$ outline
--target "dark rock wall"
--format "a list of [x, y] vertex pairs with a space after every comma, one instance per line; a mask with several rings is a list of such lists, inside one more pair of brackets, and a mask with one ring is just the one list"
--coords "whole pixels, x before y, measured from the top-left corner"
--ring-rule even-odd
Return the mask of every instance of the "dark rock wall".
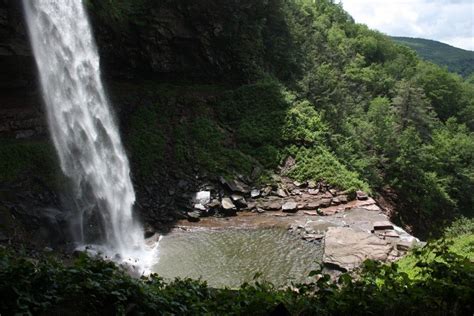
[[23, 138], [28, 138], [36, 136], [45, 136], [46, 126], [42, 109], [40, 96], [38, 92], [37, 77], [37, 73], [29, 42], [28, 35], [25, 26], [22, 7], [20, 0], [0, 0], [0, 114], [0, 137]]
[[35, 67], [24, 23], [21, 1], [17, 0], [0, 0], [0, 90], [23, 89], [33, 86], [35, 82]]

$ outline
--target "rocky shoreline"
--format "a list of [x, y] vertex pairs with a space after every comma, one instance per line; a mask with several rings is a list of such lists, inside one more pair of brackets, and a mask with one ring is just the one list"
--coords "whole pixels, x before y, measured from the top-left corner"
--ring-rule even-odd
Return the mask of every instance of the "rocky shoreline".
[[317, 183], [312, 181], [301, 183], [284, 176], [274, 176], [274, 185], [259, 187], [252, 187], [246, 184], [243, 179], [219, 179], [218, 187], [208, 184], [202, 186], [202, 190], [192, 195], [189, 202], [189, 209], [186, 213], [187, 218], [177, 222], [174, 229], [189, 231], [204, 229], [251, 229], [282, 228], [310, 243], [323, 244], [324, 250], [323, 264], [328, 268], [339, 271], [349, 271], [359, 267], [366, 258], [386, 262], [395, 261], [404, 256], [410, 248], [423, 244], [419, 240], [391, 222], [376, 201], [360, 190], [355, 194], [338, 190], [322, 182]]

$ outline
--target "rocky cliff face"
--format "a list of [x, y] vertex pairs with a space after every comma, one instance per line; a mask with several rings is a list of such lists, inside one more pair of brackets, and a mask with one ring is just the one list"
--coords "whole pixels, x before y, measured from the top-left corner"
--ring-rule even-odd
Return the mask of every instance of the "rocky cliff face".
[[36, 69], [24, 23], [21, 1], [4, 0], [0, 0], [0, 117], [0, 136], [4, 137], [23, 138], [44, 135], [46, 130], [44, 119], [41, 108], [41, 103], [37, 89]]
[[0, 90], [11, 89], [23, 89], [34, 84], [35, 78], [35, 74], [34, 62], [32, 57], [22, 14], [21, 1], [4, 0], [0, 0], [0, 67], [2, 70], [0, 74]]
[[[244, 46], [262, 34], [249, 33], [256, 28], [253, 24], [262, 22], [254, 16], [265, 8], [261, 5], [246, 1], [242, 3], [233, 1], [223, 3], [219, 0], [209, 0], [196, 3], [183, 0], [177, 1], [137, 1], [129, 8], [114, 8], [110, 6], [121, 4], [109, 4], [103, 1], [92, 0], [86, 1], [100, 52], [103, 72], [106, 77], [135, 78], [150, 78], [167, 81], [196, 80], [200, 82], [211, 81], [238, 81], [257, 70], [260, 61], [252, 59], [251, 54], [261, 51], [261, 47]], [[37, 80], [36, 68], [32, 54], [24, 21], [21, 0], [0, 0], [0, 81], [0, 136], [19, 138], [44, 135], [45, 128]], [[251, 60], [252, 66], [244, 64], [242, 60]]]

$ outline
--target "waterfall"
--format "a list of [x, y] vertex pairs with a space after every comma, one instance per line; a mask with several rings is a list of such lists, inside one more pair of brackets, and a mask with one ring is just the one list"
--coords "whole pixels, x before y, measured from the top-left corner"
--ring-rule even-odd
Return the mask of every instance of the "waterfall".
[[72, 191], [77, 208], [75, 227], [78, 242], [83, 245], [95, 243], [104, 255], [115, 257], [118, 261], [130, 260], [134, 262], [141, 260], [138, 265], [142, 267], [151, 263], [153, 253], [145, 244], [143, 228], [133, 219], [132, 209], [135, 201], [135, 195], [130, 177], [130, 167], [101, 81], [100, 62], [90, 25], [82, 0], [23, 0], [29, 32], [36, 61], [39, 71], [43, 95], [47, 110], [49, 128], [60, 162], [63, 173], [72, 181]]

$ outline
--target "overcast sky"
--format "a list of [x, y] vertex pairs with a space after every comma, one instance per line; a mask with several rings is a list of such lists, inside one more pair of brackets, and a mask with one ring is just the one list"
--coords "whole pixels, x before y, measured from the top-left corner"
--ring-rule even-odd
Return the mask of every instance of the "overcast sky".
[[388, 35], [397, 36], [417, 37], [436, 40], [457, 47], [470, 50], [474, 50], [474, 0], [340, 0], [343, 4], [344, 9], [349, 12], [358, 23], [367, 24], [370, 28], [378, 30]]

